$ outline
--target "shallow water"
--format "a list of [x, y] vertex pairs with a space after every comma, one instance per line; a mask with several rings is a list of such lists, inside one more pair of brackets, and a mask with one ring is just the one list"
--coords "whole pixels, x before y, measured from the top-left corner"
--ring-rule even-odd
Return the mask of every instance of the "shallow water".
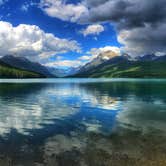
[[8, 80], [4, 79], [0, 81], [0, 166], [14, 165], [15, 166], [34, 166], [32, 165], [50, 166], [114, 166], [153, 165], [166, 166], [166, 80], [162, 79], [44, 79]]

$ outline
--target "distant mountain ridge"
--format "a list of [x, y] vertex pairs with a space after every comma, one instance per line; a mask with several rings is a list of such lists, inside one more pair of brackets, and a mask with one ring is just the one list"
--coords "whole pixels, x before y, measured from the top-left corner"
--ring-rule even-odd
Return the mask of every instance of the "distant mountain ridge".
[[45, 66], [43, 66], [40, 64], [36, 62], [32, 62], [27, 59], [23, 57], [18, 57], [10, 55], [5, 55], [7, 56], [3, 56], [0, 60], [4, 63], [13, 67], [24, 70], [32, 72], [38, 73], [46, 77], [53, 77], [53, 73], [52, 75]]
[[154, 54], [146, 54], [148, 55], [140, 56], [135, 60], [140, 61], [154, 61], [158, 59], [159, 57]]
[[79, 68], [72, 67], [67, 69], [61, 69], [53, 67], [47, 67], [48, 71], [52, 74], [56, 76], [61, 78], [64, 77], [69, 76], [67, 75], [72, 75], [76, 74], [79, 70]]
[[127, 54], [122, 55], [118, 55], [111, 51], [105, 51], [94, 57], [91, 61], [84, 65], [77, 68], [59, 69], [55, 67], [50, 67], [44, 66], [38, 63], [29, 61], [29, 60], [23, 57], [18, 57], [10, 55], [7, 55], [1, 58], [0, 59], [0, 78], [38, 78], [61, 77], [72, 77], [76, 78], [80, 77], [83, 78], [90, 77], [100, 78], [98, 77], [111, 78], [115, 77], [138, 78], [166, 78], [166, 56], [157, 56], [154, 54], [150, 54], [142, 56], [136, 57], [134, 58]]
[[94, 78], [100, 77], [104, 77], [108, 78], [117, 77], [137, 78], [166, 78], [166, 55], [164, 56], [157, 56], [153, 54], [149, 55], [146, 55], [135, 58], [130, 57], [129, 55], [125, 55], [117, 56], [113, 57], [108, 60], [102, 60], [101, 61], [100, 56], [94, 59], [93, 60], [82, 67], [80, 69], [78, 73], [70, 77], [84, 77], [82, 78], [91, 77], [96, 77]]
[[41, 74], [33, 72], [28, 71], [21, 69], [16, 68], [9, 65], [0, 60], [0, 78], [45, 78], [45, 76]]

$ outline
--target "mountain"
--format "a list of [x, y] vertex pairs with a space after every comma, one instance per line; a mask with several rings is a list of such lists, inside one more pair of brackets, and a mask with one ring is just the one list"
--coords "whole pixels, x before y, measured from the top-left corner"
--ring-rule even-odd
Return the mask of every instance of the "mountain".
[[156, 61], [166, 61], [166, 54], [165, 56], [161, 56], [156, 59]]
[[118, 54], [113, 51], [105, 51], [103, 52], [98, 55], [88, 63], [81, 67], [79, 72], [84, 72], [94, 68], [103, 63], [109, 60], [110, 59], [111, 59], [117, 56], [117, 55]]
[[158, 57], [154, 54], [146, 54], [148, 55], [140, 56], [136, 59], [139, 61], [154, 61], [158, 59]]
[[77, 73], [79, 69], [79, 68], [72, 67], [67, 69], [62, 69], [51, 67], [47, 67], [48, 71], [52, 74], [57, 76], [58, 77], [65, 77], [69, 75], [73, 75]]
[[5, 55], [7, 56], [2, 57], [0, 60], [6, 64], [13, 67], [24, 70], [33, 72], [38, 73], [46, 77], [53, 77], [53, 74], [50, 73], [46, 67], [41, 65], [41, 64], [34, 62], [32, 62], [27, 59], [23, 57], [18, 57], [10, 55]]
[[[146, 55], [144, 56], [139, 58], [135, 60], [131, 60], [128, 56], [116, 56], [108, 60], [103, 62], [98, 65], [88, 68], [87, 67], [86, 69], [87, 65], [83, 66], [78, 73], [72, 76], [73, 77], [84, 77], [82, 78], [89, 77], [96, 78], [101, 77], [110, 78], [117, 77], [136, 78], [166, 78], [166, 56], [158, 57], [160, 56], [150, 55]], [[89, 64], [91, 64], [92, 63], [90, 61]], [[92, 64], [94, 64], [94, 60], [93, 62]]]
[[0, 60], [0, 78], [45, 78], [45, 76], [41, 74], [37, 73], [24, 70], [13, 67], [7, 64]]

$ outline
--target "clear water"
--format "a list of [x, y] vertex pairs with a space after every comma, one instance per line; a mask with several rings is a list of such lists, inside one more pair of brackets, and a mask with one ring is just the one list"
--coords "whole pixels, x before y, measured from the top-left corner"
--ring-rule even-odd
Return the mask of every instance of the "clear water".
[[[4, 166], [12, 164], [17, 166], [22, 165], [29, 166], [33, 165], [66, 166], [99, 165], [110, 166], [113, 162], [117, 164], [130, 166], [135, 162], [139, 160], [141, 165], [148, 165], [149, 158], [155, 155], [156, 158], [154, 162], [164, 163], [166, 154], [165, 144], [166, 124], [166, 80], [162, 79], [82, 79], [46, 79], [8, 80], [4, 79], [0, 81], [0, 165]], [[141, 156], [145, 156], [143, 161]], [[154, 149], [156, 152], [151, 154]], [[128, 161], [126, 164], [126, 156]], [[161, 154], [164, 155], [161, 159]]]

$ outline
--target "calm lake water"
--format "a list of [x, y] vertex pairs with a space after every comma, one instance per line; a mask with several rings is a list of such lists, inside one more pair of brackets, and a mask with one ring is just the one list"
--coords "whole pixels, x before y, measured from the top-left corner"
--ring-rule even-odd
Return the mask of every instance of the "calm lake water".
[[166, 166], [166, 80], [162, 79], [68, 79], [46, 79], [8, 80], [0, 80], [0, 166], [87, 166], [157, 166]]

